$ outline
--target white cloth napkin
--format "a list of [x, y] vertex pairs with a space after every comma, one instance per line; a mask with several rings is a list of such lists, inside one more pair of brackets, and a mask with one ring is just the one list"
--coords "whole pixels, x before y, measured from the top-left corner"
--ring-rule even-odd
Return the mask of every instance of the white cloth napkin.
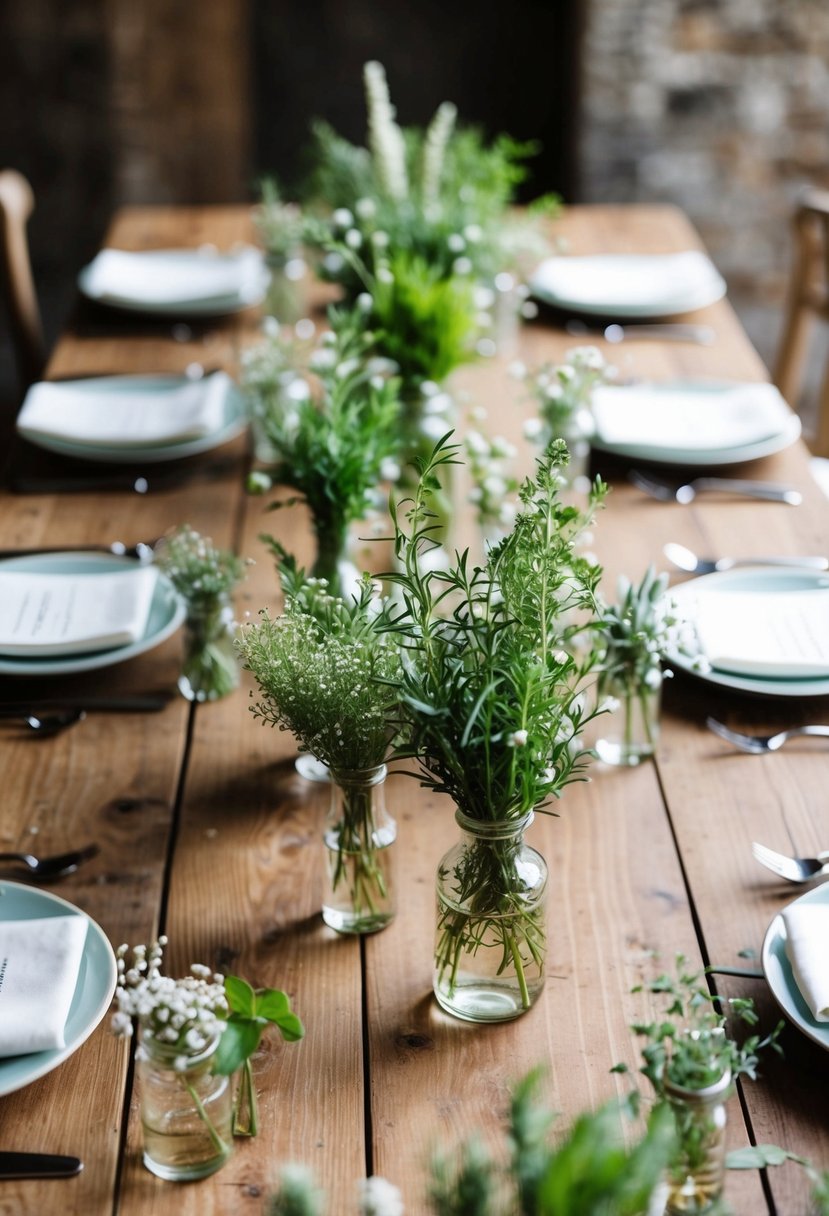
[[703, 388], [674, 389], [657, 385], [623, 386], [600, 386], [594, 391], [593, 410], [598, 435], [607, 444], [703, 451], [742, 446], [781, 433], [789, 423], [791, 411], [776, 387], [770, 384], [739, 383], [725, 389]]
[[715, 669], [752, 676], [802, 678], [826, 676], [829, 672], [829, 578], [825, 588], [812, 590], [759, 593], [714, 591], [698, 596], [691, 615], [702, 652]]
[[29, 389], [17, 420], [17, 431], [30, 438], [51, 437], [89, 445], [126, 447], [179, 442], [214, 434], [224, 423], [226, 397], [233, 383], [225, 373], [220, 372], [170, 388], [141, 389], [139, 377], [134, 387], [96, 385], [92, 391], [71, 382], [40, 382]]
[[550, 298], [573, 307], [604, 308], [611, 315], [616, 308], [653, 308], [654, 314], [698, 306], [685, 298], [713, 295], [721, 281], [717, 271], [707, 256], [698, 251], [686, 251], [681, 253], [660, 255], [630, 255], [560, 256], [547, 259], [539, 265], [530, 278], [531, 289], [542, 298]]
[[785, 949], [798, 987], [807, 1005], [817, 1021], [829, 1022], [829, 905], [801, 904], [783, 909], [782, 915], [786, 929], [786, 940]]
[[88, 926], [87, 917], [76, 915], [40, 919], [0, 922], [0, 1058], [65, 1047], [64, 1030], [77, 982]]
[[150, 565], [127, 570], [95, 574], [46, 573], [0, 570], [0, 653], [38, 658], [96, 651], [127, 645], [140, 639], [145, 633], [158, 574], [157, 567]]
[[131, 252], [109, 248], [99, 252], [85, 271], [85, 290], [97, 299], [153, 306], [176, 305], [238, 297], [242, 300], [253, 298], [260, 289], [264, 271], [262, 253], [250, 246], [231, 254], [174, 250]]

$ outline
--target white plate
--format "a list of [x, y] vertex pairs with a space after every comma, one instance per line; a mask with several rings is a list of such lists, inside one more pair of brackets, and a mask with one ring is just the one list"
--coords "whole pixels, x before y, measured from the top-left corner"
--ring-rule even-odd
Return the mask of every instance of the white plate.
[[666, 317], [678, 315], [704, 307], [721, 299], [726, 293], [725, 281], [705, 254], [697, 251], [687, 251], [679, 254], [649, 255], [599, 255], [584, 257], [561, 256], [548, 259], [541, 263], [529, 278], [530, 289], [537, 298], [558, 308], [578, 313], [623, 319]]
[[[676, 603], [680, 613], [693, 622], [693, 602], [698, 595], [727, 591], [753, 593], [763, 596], [782, 591], [825, 589], [829, 595], [829, 579], [825, 573], [808, 569], [762, 566], [750, 566], [694, 578], [671, 588], [670, 594]], [[805, 698], [829, 695], [829, 677], [790, 678], [752, 677], [719, 671], [699, 672], [694, 668], [692, 659], [674, 652], [668, 652], [664, 657], [670, 666], [684, 671], [706, 682], [734, 690], [765, 696]]]
[[[248, 423], [243, 397], [236, 385], [230, 385], [224, 401], [224, 414], [222, 425], [216, 430], [194, 439], [158, 444], [121, 446], [84, 443], [59, 437], [20, 432], [27, 441], [45, 450], [78, 459], [111, 464], [160, 463], [192, 456], [217, 448], [232, 440], [244, 431]], [[160, 375], [125, 375], [97, 377], [61, 382], [52, 382], [51, 388], [59, 390], [63, 382], [73, 394], [83, 391], [91, 394], [121, 392], [125, 394], [156, 392], [161, 396], [174, 391], [189, 382], [188, 377]]]
[[[715, 467], [739, 464], [763, 458], [783, 450], [795, 442], [801, 434], [801, 419], [792, 412], [778, 432], [740, 445], [729, 447], [695, 449], [687, 447], [678, 448], [664, 445], [645, 445], [634, 443], [608, 443], [597, 433], [591, 437], [591, 446], [598, 450], [630, 459], [674, 466]], [[650, 386], [657, 390], [663, 387], [673, 393], [686, 391], [694, 393], [702, 391], [723, 392], [732, 387], [728, 382], [683, 380]]]
[[[269, 280], [268, 273], [262, 258], [261, 273], [248, 281], [240, 289], [209, 296], [196, 296], [190, 299], [132, 298], [128, 295], [113, 295], [99, 291], [95, 283], [94, 261], [82, 269], [77, 277], [80, 292], [96, 302], [128, 311], [180, 318], [221, 316], [260, 304], [265, 296]], [[201, 267], [206, 259], [212, 259], [216, 265], [231, 267], [239, 261], [239, 254], [222, 254], [212, 251], [188, 249], [141, 251], [140, 258], [150, 270], [162, 276], [166, 270], [174, 274], [186, 273], [188, 268]]]
[[[796, 1027], [825, 1050], [829, 1050], [829, 1023], [816, 1021], [806, 1004], [796, 982], [785, 951], [786, 929], [782, 914], [777, 914], [767, 930], [762, 949], [762, 967], [773, 996], [783, 1012]], [[791, 902], [787, 907], [797, 904], [829, 904], [829, 884], [824, 883]]]
[[[126, 661], [158, 646], [178, 629], [185, 617], [185, 605], [166, 576], [159, 573], [144, 635], [135, 642], [109, 650], [63, 657], [38, 658], [0, 656], [0, 674], [19, 676], [54, 676], [108, 667]], [[5, 559], [1, 566], [7, 570], [24, 570], [31, 573], [54, 573], [77, 574], [110, 572], [135, 567], [135, 559], [93, 552], [55, 553]]]
[[72, 914], [85, 918], [88, 924], [77, 984], [65, 1027], [66, 1047], [30, 1054], [0, 1059], [0, 1096], [16, 1091], [50, 1072], [76, 1051], [89, 1036], [105, 1015], [111, 1003], [116, 984], [117, 972], [115, 957], [110, 943], [100, 927], [80, 909], [57, 896], [18, 883], [2, 881], [0, 885], [0, 921], [48, 918]]

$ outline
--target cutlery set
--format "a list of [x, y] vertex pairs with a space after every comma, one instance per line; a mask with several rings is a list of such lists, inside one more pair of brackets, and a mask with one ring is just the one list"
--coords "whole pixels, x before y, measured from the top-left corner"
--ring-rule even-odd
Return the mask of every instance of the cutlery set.
[[80, 849], [40, 858], [28, 853], [0, 852], [0, 867], [6, 863], [14, 863], [26, 867], [31, 878], [47, 881], [73, 873], [83, 862], [92, 858], [98, 854], [99, 848], [97, 844], [92, 844]]
[[674, 566], [687, 573], [698, 575], [722, 572], [745, 566], [777, 566], [812, 569], [822, 571], [829, 569], [829, 559], [821, 556], [763, 556], [744, 558], [723, 557], [718, 559], [700, 557], [684, 546], [671, 542], [663, 546], [663, 553]]
[[801, 505], [803, 495], [794, 488], [776, 483], [714, 477], [700, 477], [686, 484], [667, 482], [632, 468], [628, 476], [631, 483], [654, 499], [665, 502], [674, 501], [682, 505], [689, 505], [702, 493], [712, 493], [732, 495], [749, 499], [776, 502], [794, 506]]
[[[829, 738], [829, 725], [815, 724], [789, 728], [770, 735], [749, 735], [734, 731], [710, 716], [706, 720], [707, 727], [721, 738], [746, 754], [759, 755], [769, 754], [779, 750], [789, 739], [807, 737]], [[752, 842], [752, 852], [755, 860], [780, 877], [794, 883], [804, 883], [829, 873], [829, 851], [819, 853], [816, 858], [793, 858], [777, 852], [757, 842]]]

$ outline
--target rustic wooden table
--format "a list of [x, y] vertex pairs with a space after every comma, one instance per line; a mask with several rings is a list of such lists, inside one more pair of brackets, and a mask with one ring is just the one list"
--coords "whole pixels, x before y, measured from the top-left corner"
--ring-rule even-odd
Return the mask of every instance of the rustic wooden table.
[[[260, 727], [246, 712], [246, 689], [205, 708], [173, 698], [161, 713], [96, 713], [56, 738], [40, 740], [0, 723], [0, 847], [57, 851], [95, 839], [101, 855], [52, 888], [96, 918], [115, 945], [168, 933], [173, 974], [200, 960], [288, 991], [308, 1030], [296, 1047], [270, 1038], [256, 1064], [262, 1114], [259, 1138], [239, 1142], [230, 1164], [210, 1179], [187, 1187], [163, 1183], [144, 1170], [128, 1047], [109, 1034], [107, 1019], [77, 1053], [46, 1077], [0, 1100], [0, 1146], [79, 1154], [86, 1168], [74, 1181], [0, 1183], [0, 1211], [18, 1214], [259, 1213], [283, 1162], [310, 1164], [331, 1196], [331, 1213], [352, 1212], [356, 1180], [373, 1171], [402, 1187], [408, 1213], [424, 1213], [429, 1154], [474, 1132], [495, 1144], [511, 1083], [536, 1064], [548, 1068], [546, 1095], [563, 1120], [626, 1087], [609, 1069], [618, 1060], [637, 1067], [639, 1050], [627, 1026], [645, 1011], [630, 989], [649, 973], [653, 949], [669, 960], [680, 950], [694, 963], [750, 967], [741, 952], [759, 949], [769, 920], [797, 891], [776, 881], [751, 858], [751, 840], [805, 854], [828, 844], [825, 751], [802, 748], [758, 759], [732, 752], [703, 727], [708, 712], [749, 730], [826, 717], [825, 704], [752, 700], [680, 677], [668, 684], [658, 760], [631, 771], [594, 771], [592, 782], [567, 789], [557, 818], [537, 817], [530, 836], [550, 866], [548, 982], [539, 1004], [518, 1022], [488, 1027], [456, 1022], [439, 1011], [430, 993], [436, 861], [457, 836], [451, 807], [400, 776], [389, 779], [388, 803], [399, 824], [396, 875], [401, 909], [391, 928], [360, 943], [324, 928], [319, 913], [323, 857], [319, 832], [328, 794], [295, 775], [292, 738]], [[300, 507], [264, 518], [262, 501], [244, 496], [245, 447], [240, 440], [229, 448], [233, 466], [177, 489], [130, 493], [1, 496], [0, 548], [151, 539], [182, 521], [257, 560], [237, 600], [239, 612], [277, 604], [276, 578], [257, 533], [270, 527], [305, 561], [312, 551], [307, 521]], [[829, 509], [809, 479], [805, 449], [799, 445], [746, 469], [746, 475], [786, 479], [804, 490], [802, 507], [706, 500], [687, 507], [654, 503], [617, 477], [594, 537], [610, 594], [619, 571], [637, 578], [670, 539], [705, 553], [818, 553], [825, 547]], [[56, 348], [48, 375], [180, 371], [193, 361], [237, 373], [240, 351], [259, 334], [257, 314], [197, 324], [188, 335], [161, 322], [122, 319], [83, 308]], [[785, 1062], [767, 1061], [760, 1082], [743, 1085], [730, 1104], [729, 1144], [773, 1141], [829, 1165], [827, 1055], [791, 1027], [784, 1033]], [[607, 350], [625, 376], [764, 378], [766, 373], [726, 301], [698, 314], [718, 335], [710, 347], [640, 340]], [[676, 250], [699, 244], [681, 213], [661, 206], [569, 209], [559, 226], [573, 253]], [[562, 356], [575, 340], [542, 321], [524, 328], [514, 349], [459, 373], [455, 387], [489, 409], [489, 428], [517, 439], [528, 408], [506, 367], [516, 356], [531, 365]], [[139, 209], [119, 213], [107, 243], [134, 248], [231, 244], [253, 236], [244, 208]], [[5, 681], [0, 698], [174, 688], [181, 643], [176, 637], [138, 660], [73, 681]], [[808, 1188], [801, 1170], [787, 1164], [764, 1181], [754, 1172], [730, 1176], [727, 1193], [735, 1210], [803, 1216]], [[764, 981], [721, 977], [720, 993], [753, 995], [768, 1025], [778, 1016]]]

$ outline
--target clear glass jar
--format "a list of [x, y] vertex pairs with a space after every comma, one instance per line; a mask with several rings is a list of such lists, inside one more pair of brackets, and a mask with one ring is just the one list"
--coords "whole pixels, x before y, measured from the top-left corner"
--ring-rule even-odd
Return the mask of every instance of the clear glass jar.
[[517, 820], [484, 823], [456, 811], [456, 819], [463, 833], [461, 842], [452, 848], [440, 861], [437, 877], [437, 919], [434, 978], [434, 990], [438, 1003], [450, 1014], [474, 1022], [495, 1022], [513, 1019], [529, 1009], [543, 990], [546, 947], [545, 913], [547, 889], [547, 866], [542, 856], [524, 842], [524, 832], [534, 818], [532, 812]]
[[391, 861], [391, 848], [396, 838], [396, 824], [386, 811], [384, 789], [387, 767], [383, 764], [369, 769], [351, 771], [331, 770], [331, 800], [324, 836], [327, 855], [326, 882], [322, 912], [325, 923], [341, 933], [360, 934], [376, 932], [390, 923], [396, 910]]
[[599, 734], [595, 747], [598, 758], [608, 764], [620, 766], [636, 766], [643, 760], [653, 755], [659, 740], [661, 696], [661, 684], [654, 687], [642, 684], [637, 687], [622, 679], [600, 679], [598, 685], [599, 699], [611, 698], [619, 704], [610, 712], [602, 714], [596, 721]]
[[664, 1080], [665, 1094], [674, 1112], [678, 1139], [677, 1158], [669, 1170], [666, 1216], [700, 1216], [715, 1207], [724, 1187], [726, 1146], [725, 1133], [727, 1118], [726, 1102], [731, 1088], [731, 1073], [728, 1069], [717, 1082], [703, 1089], [689, 1089]]
[[181, 674], [178, 681], [179, 690], [186, 699], [198, 702], [213, 701], [226, 696], [238, 686], [240, 679], [240, 663], [234, 644], [234, 611], [228, 596], [218, 596], [214, 602], [202, 608], [190, 608], [185, 627], [184, 655]]
[[136, 1063], [144, 1144], [143, 1163], [155, 1175], [168, 1181], [190, 1181], [212, 1174], [224, 1165], [232, 1152], [232, 1094], [231, 1077], [213, 1074], [212, 1067], [220, 1036], [215, 1036], [204, 1050], [197, 1054], [186, 1056], [143, 1036], [136, 1053]]

